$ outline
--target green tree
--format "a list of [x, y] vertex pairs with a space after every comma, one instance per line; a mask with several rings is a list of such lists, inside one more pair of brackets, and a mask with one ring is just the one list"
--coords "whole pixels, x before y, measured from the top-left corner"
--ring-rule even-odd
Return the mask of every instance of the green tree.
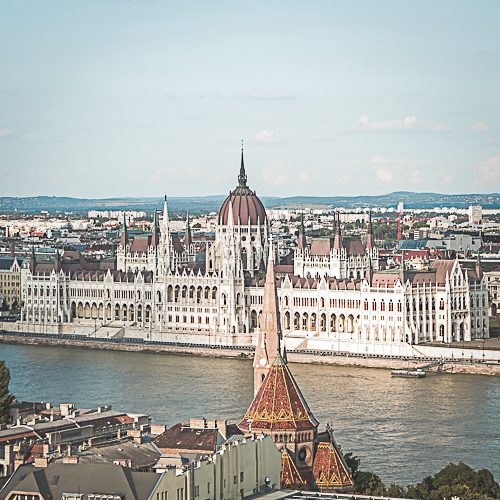
[[492, 473], [485, 469], [477, 471], [461, 462], [457, 464], [449, 464], [432, 477], [427, 477], [421, 482], [415, 485], [409, 485], [407, 491], [407, 496], [411, 498], [434, 500], [442, 500], [454, 496], [459, 497], [463, 500], [492, 500], [500, 498], [500, 486], [494, 479]]
[[10, 374], [9, 370], [5, 362], [0, 360], [0, 424], [8, 424], [10, 421], [10, 406], [14, 398], [9, 392]]
[[356, 456], [354, 456], [352, 452], [349, 452], [344, 455], [344, 459], [352, 474], [354, 479], [355, 479], [357, 473], [359, 469], [360, 461]]
[[375, 474], [370, 472], [358, 471], [356, 475], [355, 483], [356, 491], [360, 494], [365, 495], [384, 496], [386, 492], [384, 484], [379, 476]]
[[392, 483], [386, 491], [386, 495], [390, 497], [399, 498], [404, 498], [406, 497], [406, 493], [404, 488], [397, 484], [393, 483]]

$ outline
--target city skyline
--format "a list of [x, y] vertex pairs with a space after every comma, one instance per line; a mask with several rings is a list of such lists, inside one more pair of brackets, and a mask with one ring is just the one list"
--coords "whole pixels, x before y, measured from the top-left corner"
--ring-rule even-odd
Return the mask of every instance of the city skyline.
[[276, 3], [238, 7], [226, 2], [207, 3], [117, 2], [73, 4], [61, 7], [53, 2], [4, 3], [0, 42], [0, 66], [5, 69], [0, 89], [0, 173], [3, 180], [0, 196], [64, 195], [89, 198], [135, 196], [194, 196], [222, 194], [233, 187], [239, 161], [240, 138], [244, 138], [249, 186], [263, 196], [382, 194], [400, 190], [450, 193], [495, 192], [500, 184], [500, 152], [497, 83], [499, 79], [500, 38], [496, 27], [500, 6], [492, 2], [407, 5], [388, 1], [375, 5], [341, 2], [292, 3], [283, 8]]

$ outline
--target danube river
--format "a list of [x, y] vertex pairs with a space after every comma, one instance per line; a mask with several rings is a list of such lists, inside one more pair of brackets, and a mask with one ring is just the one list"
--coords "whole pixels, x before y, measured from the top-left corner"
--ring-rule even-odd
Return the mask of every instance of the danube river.
[[[375, 471], [386, 483], [418, 481], [450, 462], [464, 461], [474, 467], [487, 467], [500, 481], [500, 380], [494, 377], [463, 375], [433, 374], [422, 380], [392, 379], [387, 370], [292, 364], [291, 368], [314, 414], [324, 426], [329, 420], [336, 431], [336, 438], [345, 451], [353, 451], [362, 461], [362, 469]], [[0, 358], [6, 361], [11, 371], [11, 390], [19, 399], [61, 402], [74, 402], [82, 408], [111, 403], [116, 409], [149, 413], [156, 423], [174, 424], [191, 416], [220, 417], [235, 420], [243, 415], [252, 398], [252, 367], [248, 360], [217, 359], [160, 354], [101, 351], [73, 348], [11, 345], [0, 345]]]

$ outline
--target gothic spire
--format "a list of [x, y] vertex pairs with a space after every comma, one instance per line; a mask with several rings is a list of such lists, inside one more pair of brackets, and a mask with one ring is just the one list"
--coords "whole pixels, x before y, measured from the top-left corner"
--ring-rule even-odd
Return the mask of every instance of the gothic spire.
[[123, 220], [121, 230], [120, 240], [120, 244], [124, 249], [129, 242], [128, 237], [128, 235], [126, 220], [126, 216], [124, 211], [123, 216]]
[[475, 269], [477, 277], [478, 282], [479, 281], [482, 279], [483, 275], [481, 259], [480, 255], [480, 251], [478, 249], [477, 258]]
[[241, 156], [241, 161], [239, 174], [238, 179], [238, 183], [239, 187], [247, 187], [247, 176], [245, 171], [244, 160], [243, 144], [243, 140], [242, 139]]
[[341, 230], [340, 219], [340, 215], [337, 211], [337, 216], [335, 225], [336, 231], [334, 242], [334, 249], [339, 250], [341, 250], [343, 246]]
[[190, 224], [189, 212], [187, 213], [186, 224], [186, 229], [184, 237], [183, 244], [185, 249], [188, 250], [192, 243], [192, 236]]
[[369, 250], [373, 248], [374, 246], [374, 240], [372, 222], [372, 213], [370, 209], [369, 214], [368, 229], [367, 233], [366, 244], [366, 249]]
[[167, 202], [167, 198], [166, 193], [164, 197], [163, 211], [163, 215], [162, 222], [163, 226], [167, 226], [169, 221], [168, 208]]
[[405, 255], [404, 249], [402, 249], [401, 256], [400, 276], [400, 280], [404, 285], [406, 274]]
[[34, 245], [32, 245], [32, 249], [29, 267], [32, 274], [36, 273], [35, 272], [37, 263], [36, 258], [35, 249]]
[[303, 250], [305, 250], [307, 242], [306, 241], [305, 229], [304, 224], [303, 212], [301, 212], [301, 220], [299, 228], [298, 236], [298, 240], [297, 245], [298, 243], [298, 249]]
[[151, 244], [156, 247], [159, 243], [160, 230], [159, 232], [158, 213], [156, 208], [155, 208], [153, 217], [152, 228], [152, 233]]

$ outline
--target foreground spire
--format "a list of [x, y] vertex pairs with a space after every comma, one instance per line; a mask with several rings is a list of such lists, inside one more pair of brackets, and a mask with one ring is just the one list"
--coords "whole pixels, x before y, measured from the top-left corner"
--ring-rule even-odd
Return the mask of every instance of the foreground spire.
[[280, 322], [279, 307], [274, 269], [274, 254], [272, 241], [271, 239], [264, 290], [263, 307], [258, 338], [255, 353], [253, 365], [254, 369], [254, 394], [257, 394], [258, 391], [277, 355], [281, 353], [281, 343], [282, 335]]

